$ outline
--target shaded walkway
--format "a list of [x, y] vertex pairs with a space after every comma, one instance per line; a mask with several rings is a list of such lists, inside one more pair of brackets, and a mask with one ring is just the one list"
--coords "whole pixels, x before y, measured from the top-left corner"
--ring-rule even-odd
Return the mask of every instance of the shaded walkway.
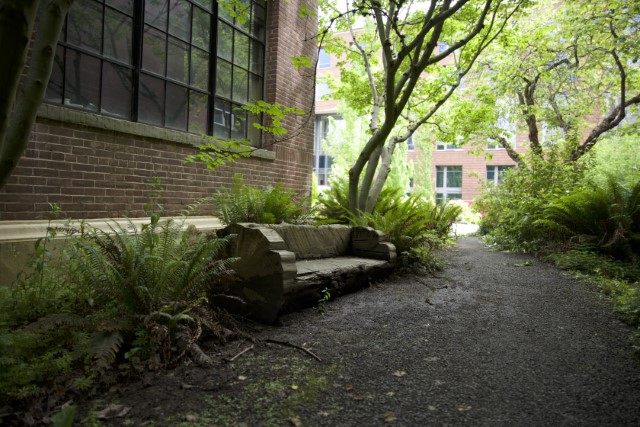
[[[301, 412], [300, 419], [311, 425], [383, 425], [390, 421], [397, 425], [640, 425], [640, 359], [633, 355], [628, 338], [630, 330], [612, 315], [609, 307], [592, 288], [566, 277], [562, 272], [528, 256], [487, 251], [476, 238], [466, 238], [446, 254], [450, 266], [437, 278], [422, 278], [396, 280], [335, 301], [321, 318], [312, 311], [284, 318], [286, 326], [269, 332], [270, 337], [297, 342], [303, 341], [325, 360], [343, 368], [337, 382], [345, 385]], [[322, 412], [329, 401], [339, 410]]]
[[[295, 348], [277, 344], [237, 342], [222, 349], [220, 356], [234, 361], [211, 368], [184, 368], [120, 392], [118, 401], [132, 407], [129, 417], [133, 425], [304, 426], [613, 426], [640, 425], [640, 358], [633, 355], [629, 337], [631, 330], [615, 318], [606, 302], [590, 286], [574, 281], [558, 270], [529, 256], [488, 251], [476, 238], [466, 238], [445, 253], [450, 265], [436, 277], [399, 277], [327, 303], [324, 315], [313, 309], [283, 317], [283, 327], [264, 327], [257, 336], [310, 348], [322, 362]], [[119, 425], [123, 420], [112, 420], [111, 425]]]

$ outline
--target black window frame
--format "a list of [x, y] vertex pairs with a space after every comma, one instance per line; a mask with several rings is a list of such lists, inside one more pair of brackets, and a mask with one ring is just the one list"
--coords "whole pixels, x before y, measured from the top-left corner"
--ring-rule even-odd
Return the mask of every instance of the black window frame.
[[[164, 28], [155, 27], [145, 20], [145, 0], [129, 2], [131, 10], [126, 13], [118, 3], [112, 0], [78, 0], [76, 7], [88, 6], [97, 10], [96, 14], [90, 13], [89, 17], [102, 24], [100, 29], [84, 29], [100, 34], [97, 42], [101, 47], [96, 51], [71, 41], [69, 37], [69, 14], [65, 21], [57, 48], [57, 59], [44, 102], [65, 107], [139, 123], [195, 134], [213, 135], [216, 99], [225, 99], [238, 109], [250, 102], [264, 98], [265, 91], [267, 12], [267, 2], [263, 0], [246, 0], [248, 13], [244, 21], [239, 14], [231, 19], [219, 17], [219, 3], [200, 0], [166, 0], [166, 22]], [[239, 34], [247, 39], [247, 63], [243, 71], [247, 72], [246, 99], [227, 98], [217, 93], [218, 29], [222, 22], [231, 27], [234, 35]], [[66, 83], [72, 70], [68, 69], [67, 62], [74, 55], [98, 63], [98, 76], [92, 75], [96, 80], [98, 105], [70, 102], [66, 95], [70, 92]], [[127, 18], [127, 42], [131, 43], [128, 62], [108, 55], [105, 40], [110, 13]], [[161, 123], [150, 123], [141, 118], [141, 104], [143, 100], [141, 79], [156, 79], [164, 86], [162, 102]], [[111, 113], [105, 109], [105, 70], [107, 66], [116, 67], [127, 75], [121, 81], [129, 101], [120, 102], [118, 113]], [[164, 68], [163, 75], [144, 68], [143, 60], [145, 39], [149, 43], [150, 37], [145, 31], [146, 27], [158, 32], [164, 31]], [[170, 86], [185, 95], [182, 99], [183, 111], [180, 126], [172, 127], [169, 123], [166, 112], [169, 107], [170, 100], [166, 94]], [[182, 29], [189, 34], [187, 40], [171, 32], [170, 21], [172, 4], [184, 10], [188, 8], [188, 29]], [[186, 48], [180, 51], [185, 61], [181, 80], [171, 77], [169, 69], [170, 43], [175, 42]], [[255, 122], [262, 123], [262, 116], [251, 115], [243, 111], [247, 118], [241, 139], [249, 139], [251, 145], [262, 146], [262, 133], [251, 126]], [[209, 19], [208, 46], [195, 40], [195, 24], [196, 14], [202, 18], [207, 14]], [[189, 107], [200, 96], [200, 106], [207, 106], [206, 120], [201, 120], [203, 125], [195, 131]], [[194, 55], [200, 55], [198, 59], [205, 58], [209, 75], [199, 81], [206, 81], [207, 87], [195, 83]], [[83, 69], [74, 75], [79, 82], [78, 76], [87, 69]], [[82, 89], [77, 89], [76, 93], [81, 100]], [[257, 96], [249, 99], [251, 88]]]

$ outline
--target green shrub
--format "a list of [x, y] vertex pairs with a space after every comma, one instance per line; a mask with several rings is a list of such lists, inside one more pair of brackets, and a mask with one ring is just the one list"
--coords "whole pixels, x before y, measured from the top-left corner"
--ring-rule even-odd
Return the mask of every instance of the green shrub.
[[230, 224], [239, 222], [276, 223], [286, 222], [291, 223], [299, 223], [308, 220], [307, 200], [302, 198], [296, 199], [294, 191], [285, 189], [281, 182], [272, 187], [264, 189], [245, 185], [241, 175], [235, 174], [232, 188], [222, 190], [213, 197], [219, 217], [224, 224]]
[[126, 348], [133, 339], [136, 345], [128, 349], [127, 357], [136, 362], [144, 362], [155, 356], [158, 362], [166, 364], [188, 352], [197, 358], [204, 356], [197, 346], [198, 332], [207, 321], [205, 312], [201, 309], [208, 289], [219, 275], [226, 271], [234, 259], [224, 258], [223, 251], [228, 239], [215, 239], [194, 231], [182, 233], [182, 223], [171, 220], [160, 220], [159, 215], [153, 214], [149, 223], [142, 226], [141, 231], [131, 222], [125, 227], [118, 225], [111, 226], [109, 231], [94, 229], [83, 235], [76, 245], [79, 253], [79, 270], [82, 281], [91, 287], [100, 323], [101, 337], [111, 345], [100, 356], [105, 358], [108, 366], [120, 349]]
[[543, 213], [547, 206], [559, 197], [569, 193], [581, 185], [584, 168], [583, 164], [567, 164], [553, 158], [541, 159], [531, 153], [526, 158], [524, 166], [505, 173], [502, 185], [487, 188], [474, 202], [474, 208], [483, 215], [480, 225], [480, 233], [485, 235], [486, 242], [504, 249], [515, 251], [534, 251], [547, 244], [550, 239], [555, 240], [558, 236], [549, 235], [549, 230], [536, 221], [543, 219]]
[[547, 229], [568, 240], [577, 241], [598, 251], [619, 259], [636, 260], [640, 254], [640, 180], [630, 186], [618, 183], [611, 177], [605, 184], [597, 185], [593, 184], [577, 190], [565, 196], [559, 197], [544, 210], [544, 217], [537, 223], [544, 225]]
[[27, 411], [37, 417], [39, 410], [51, 409], [70, 393], [90, 390], [99, 383], [114, 380], [108, 370], [127, 359], [134, 368], [166, 366], [187, 355], [198, 362], [210, 362], [196, 343], [203, 330], [217, 331], [219, 327], [205, 304], [205, 294], [233, 260], [221, 255], [227, 240], [213, 239], [194, 231], [182, 233], [180, 222], [160, 220], [160, 216], [155, 212], [140, 231], [130, 222], [124, 227], [113, 225], [107, 232], [83, 226], [80, 230], [67, 230], [79, 235], [55, 256], [49, 248], [56, 231], [50, 229], [46, 237], [38, 241], [30, 273], [21, 275], [15, 286], [0, 288], [0, 399], [16, 412]]
[[372, 213], [351, 214], [348, 208], [348, 182], [344, 179], [333, 179], [329, 190], [320, 196], [317, 211], [321, 223], [339, 223], [368, 226], [383, 231], [389, 241], [395, 245], [397, 253], [403, 258], [402, 262], [406, 264], [418, 263], [424, 266], [434, 267], [440, 263], [435, 261], [433, 250], [442, 246], [448, 237], [454, 223], [459, 217], [462, 211], [461, 206], [449, 204], [433, 204], [417, 194], [406, 196], [402, 189], [390, 187], [384, 188]]

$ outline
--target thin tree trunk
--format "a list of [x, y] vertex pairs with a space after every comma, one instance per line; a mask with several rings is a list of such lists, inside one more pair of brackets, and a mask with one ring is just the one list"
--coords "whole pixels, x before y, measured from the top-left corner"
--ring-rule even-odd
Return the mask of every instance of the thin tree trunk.
[[3, 148], [0, 159], [0, 189], [4, 186], [24, 151], [28, 142], [38, 109], [44, 97], [53, 66], [58, 39], [68, 11], [74, 0], [47, 0], [40, 15], [38, 28], [35, 35], [28, 72], [20, 91], [7, 131], [1, 140]]
[[392, 139], [387, 146], [383, 148], [381, 155], [381, 163], [373, 185], [370, 190], [368, 196], [364, 212], [371, 213], [377, 203], [385, 183], [391, 170], [391, 164], [396, 145], [396, 144]]

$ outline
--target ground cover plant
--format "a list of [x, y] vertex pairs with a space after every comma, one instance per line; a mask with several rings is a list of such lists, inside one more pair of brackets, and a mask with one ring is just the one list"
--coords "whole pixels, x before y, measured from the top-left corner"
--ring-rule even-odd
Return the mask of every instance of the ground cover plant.
[[367, 226], [383, 231], [390, 242], [394, 244], [403, 264], [421, 264], [430, 268], [438, 265], [433, 251], [443, 246], [448, 238], [454, 222], [458, 220], [463, 209], [458, 205], [433, 203], [416, 194], [406, 195], [401, 189], [390, 187], [383, 189], [375, 207], [371, 213], [361, 212], [357, 216], [350, 213], [348, 201], [348, 182], [343, 179], [334, 179], [329, 190], [319, 196], [317, 211], [321, 223], [340, 223]]
[[241, 222], [269, 223], [269, 224], [285, 222], [290, 223], [299, 223], [307, 221], [309, 217], [308, 200], [297, 196], [294, 191], [285, 188], [281, 182], [271, 187], [262, 188], [245, 184], [241, 175], [236, 173], [231, 188], [221, 190], [213, 197], [216, 207], [216, 213], [225, 225]]
[[[47, 236], [37, 242], [35, 254], [29, 272], [21, 275], [15, 286], [0, 289], [0, 394], [2, 422], [31, 423], [38, 420], [46, 422], [48, 414], [57, 411], [63, 401], [94, 392], [126, 375], [172, 365], [184, 358], [207, 364], [210, 360], [197, 344], [206, 332], [226, 338], [230, 333], [221, 320], [225, 318], [207, 304], [206, 294], [215, 287], [216, 279], [225, 273], [233, 260], [225, 257], [222, 252], [227, 241], [190, 230], [184, 233], [182, 221], [160, 219], [159, 213], [152, 213], [148, 221], [139, 230], [131, 221], [122, 226], [114, 224], [107, 230], [100, 230], [81, 224], [79, 228], [49, 229]], [[52, 249], [54, 239], [60, 231], [74, 237], [65, 242], [56, 241], [57, 252]]]

